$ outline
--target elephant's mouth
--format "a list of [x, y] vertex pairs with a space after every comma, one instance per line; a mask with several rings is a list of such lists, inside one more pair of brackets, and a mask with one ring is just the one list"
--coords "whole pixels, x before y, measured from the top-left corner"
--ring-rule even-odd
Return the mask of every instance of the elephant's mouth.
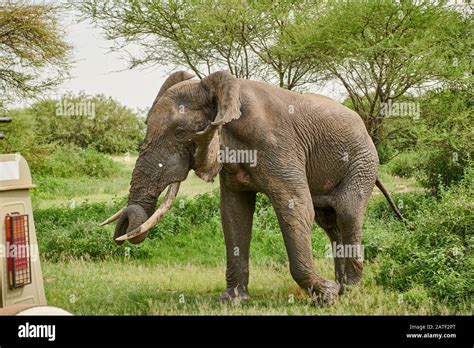
[[116, 213], [102, 223], [101, 226], [112, 222], [118, 219], [114, 234], [114, 239], [117, 244], [120, 245], [126, 240], [134, 244], [142, 242], [146, 237], [150, 229], [160, 221], [170, 208], [176, 197], [179, 190], [180, 182], [177, 182], [170, 184], [164, 200], [157, 210], [149, 217], [144, 208], [139, 205], [134, 204], [130, 205]]

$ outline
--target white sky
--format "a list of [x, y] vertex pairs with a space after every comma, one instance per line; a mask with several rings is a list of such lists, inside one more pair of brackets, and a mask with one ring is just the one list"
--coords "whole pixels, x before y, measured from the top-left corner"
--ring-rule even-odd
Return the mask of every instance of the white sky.
[[144, 70], [132, 69], [127, 69], [127, 62], [121, 58], [118, 53], [109, 53], [110, 42], [104, 39], [100, 29], [94, 28], [92, 24], [85, 22], [79, 23], [71, 16], [64, 20], [67, 36], [66, 41], [73, 45], [73, 67], [71, 71], [72, 78], [64, 82], [57, 90], [57, 94], [61, 95], [68, 90], [76, 93], [82, 90], [91, 95], [101, 93], [112, 97], [121, 103], [132, 108], [145, 108], [151, 105], [157, 93], [167, 74], [167, 69], [157, 67]]

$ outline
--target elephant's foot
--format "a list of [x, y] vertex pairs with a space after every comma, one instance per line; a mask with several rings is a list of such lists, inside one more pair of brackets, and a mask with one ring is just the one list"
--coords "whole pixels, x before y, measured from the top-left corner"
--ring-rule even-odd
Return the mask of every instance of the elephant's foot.
[[340, 291], [340, 285], [337, 283], [329, 280], [324, 283], [325, 284], [317, 289], [310, 290], [310, 295], [315, 305], [321, 307], [329, 306], [334, 303]]
[[345, 276], [344, 283], [348, 285], [354, 285], [358, 283], [359, 283], [362, 278], [363, 263], [359, 260], [354, 258], [349, 258], [351, 259], [346, 259], [344, 270], [345, 270]]
[[238, 285], [237, 287], [231, 287], [227, 288], [219, 298], [220, 302], [239, 302], [243, 300], [248, 300], [251, 298], [250, 297], [247, 290], [245, 286]]

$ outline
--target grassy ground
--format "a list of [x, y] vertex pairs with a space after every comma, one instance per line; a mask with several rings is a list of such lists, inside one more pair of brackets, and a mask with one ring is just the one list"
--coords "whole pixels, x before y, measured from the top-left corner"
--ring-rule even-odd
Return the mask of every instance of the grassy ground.
[[[77, 315], [103, 314], [126, 315], [225, 315], [229, 314], [280, 315], [321, 315], [325, 314], [360, 315], [448, 314], [449, 310], [444, 306], [431, 303], [411, 303], [396, 293], [388, 291], [376, 285], [370, 267], [366, 269], [362, 284], [351, 289], [332, 306], [324, 308], [316, 308], [291, 279], [287, 267], [280, 265], [252, 265], [249, 289], [252, 299], [246, 303], [232, 304], [221, 304], [217, 299], [225, 287], [224, 276], [224, 262], [218, 266], [208, 266], [189, 264], [143, 264], [139, 262], [128, 262], [106, 261], [93, 263], [82, 261], [74, 261], [65, 263], [42, 263], [48, 303], [65, 309]], [[329, 278], [332, 273], [332, 261], [328, 259], [315, 260], [317, 268]]]
[[[386, 167], [382, 166], [379, 171], [379, 177], [382, 182], [389, 192], [395, 192], [399, 193], [406, 192], [415, 192], [424, 190], [414, 178], [402, 178], [395, 176], [393, 176], [387, 173]], [[383, 194], [376, 187], [372, 193], [376, 195], [379, 194]]]
[[[311, 315], [326, 314], [388, 315], [413, 314], [468, 314], [469, 304], [454, 309], [428, 297], [424, 290], [401, 293], [382, 287], [376, 282], [377, 264], [366, 260], [363, 281], [338, 299], [333, 306], [325, 308], [315, 308], [291, 278], [281, 234], [273, 232], [276, 226], [265, 226], [273, 220], [263, 217], [256, 225], [252, 242], [250, 280], [249, 290], [252, 298], [249, 302], [237, 304], [221, 304], [216, 299], [225, 287], [225, 248], [218, 218], [214, 215], [209, 222], [203, 217], [204, 223], [198, 226], [183, 220], [179, 213], [168, 222], [163, 221], [171, 231], [176, 223], [176, 233], [160, 237], [156, 235], [138, 246], [133, 246], [132, 253], [142, 253], [140, 258], [117, 257], [103, 260], [91, 259], [79, 249], [80, 259], [68, 259], [55, 262], [43, 260], [42, 265], [48, 304], [61, 307], [76, 315], [97, 314], [167, 315], [186, 314], [208, 315], [245, 314]], [[96, 239], [94, 243], [110, 242], [106, 247], [86, 244], [79, 247], [85, 250], [103, 250], [106, 254], [114, 250], [127, 253], [127, 245], [118, 249], [109, 241], [113, 226], [97, 229], [97, 221], [90, 218], [90, 211], [103, 216], [93, 208], [68, 210], [72, 201], [79, 207], [83, 201], [113, 201], [114, 197], [126, 195], [135, 158], [116, 157], [116, 161], [123, 163], [123, 171], [113, 178], [105, 179], [55, 179], [39, 187], [34, 198], [40, 220], [42, 209], [48, 207], [69, 207], [60, 209], [59, 220], [66, 219], [62, 229], [54, 230], [55, 222], [38, 224], [40, 228], [49, 230], [38, 232], [50, 234], [53, 243], [63, 243], [68, 251], [68, 238], [84, 238], [84, 233], [101, 233], [101, 239]], [[315, 229], [313, 240], [316, 267], [325, 276], [333, 280], [333, 260], [322, 256], [321, 251], [329, 241], [321, 230]], [[188, 180], [182, 185], [181, 194], [191, 196], [218, 188], [218, 184], [207, 184], [190, 173]], [[382, 180], [391, 192], [419, 191], [416, 182], [392, 177], [382, 171]], [[388, 230], [392, 227], [372, 218], [363, 226], [369, 241], [388, 238]], [[374, 199], [381, 200], [379, 193], [375, 188]], [[70, 231], [73, 235], [55, 239]], [[274, 214], [263, 210], [263, 214]]]

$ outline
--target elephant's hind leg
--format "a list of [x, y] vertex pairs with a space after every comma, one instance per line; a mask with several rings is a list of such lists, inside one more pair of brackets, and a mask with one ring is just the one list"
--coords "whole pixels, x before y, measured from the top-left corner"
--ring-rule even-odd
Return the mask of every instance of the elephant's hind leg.
[[342, 235], [339, 230], [337, 226], [336, 213], [334, 209], [330, 207], [322, 208], [315, 208], [315, 219], [319, 226], [324, 229], [330, 240], [331, 244], [332, 255], [334, 260], [335, 273], [336, 281], [339, 283], [340, 287], [339, 293], [341, 294], [344, 289], [344, 258], [339, 255], [338, 251], [342, 244]]
[[341, 252], [344, 263], [344, 272], [343, 283], [350, 285], [358, 283], [362, 279], [363, 263], [363, 247], [361, 244], [361, 234], [363, 219], [367, 204], [368, 199], [368, 195], [364, 194], [359, 191], [355, 192], [348, 190], [337, 203], [336, 208], [336, 215], [337, 229], [340, 233], [342, 239]]
[[316, 304], [321, 305], [331, 304], [337, 296], [339, 291], [339, 285], [335, 282], [326, 279], [315, 270], [313, 260], [311, 239], [312, 235], [312, 226], [314, 221], [315, 215], [311, 197], [309, 190], [306, 185], [300, 184], [300, 187], [287, 185], [287, 190], [283, 191], [274, 192], [269, 195], [275, 210], [282, 231], [286, 249], [288, 254], [291, 274], [300, 287], [308, 292]]

